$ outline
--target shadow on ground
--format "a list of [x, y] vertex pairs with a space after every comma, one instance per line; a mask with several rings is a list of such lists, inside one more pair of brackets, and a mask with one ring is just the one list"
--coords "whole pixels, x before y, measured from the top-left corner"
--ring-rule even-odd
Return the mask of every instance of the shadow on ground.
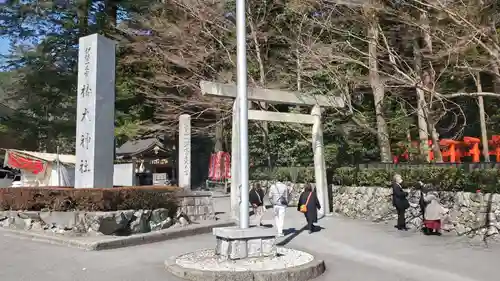
[[[292, 240], [298, 236], [303, 232], [309, 228], [307, 227], [309, 226], [305, 225], [303, 227], [298, 230], [295, 228], [291, 228], [284, 230], [285, 238], [276, 245], [278, 246], [284, 246], [291, 242]], [[319, 226], [314, 226], [313, 234], [315, 232], [319, 232], [324, 229], [323, 227]]]

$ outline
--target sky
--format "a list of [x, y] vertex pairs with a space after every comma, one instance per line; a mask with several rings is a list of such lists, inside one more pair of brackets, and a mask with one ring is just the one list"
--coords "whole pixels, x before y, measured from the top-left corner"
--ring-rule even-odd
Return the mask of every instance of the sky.
[[3, 60], [2, 55], [7, 55], [9, 50], [9, 40], [5, 38], [0, 37], [0, 71], [2, 71]]
[[7, 54], [9, 47], [9, 40], [5, 38], [1, 38], [0, 36], [0, 54], [3, 55]]

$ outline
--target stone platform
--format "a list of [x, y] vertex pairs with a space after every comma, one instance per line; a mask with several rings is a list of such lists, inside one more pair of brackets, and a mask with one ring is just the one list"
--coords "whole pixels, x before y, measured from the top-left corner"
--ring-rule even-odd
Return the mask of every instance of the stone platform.
[[304, 281], [313, 279], [321, 275], [325, 270], [325, 265], [323, 261], [316, 259], [310, 254], [297, 250], [285, 248], [277, 248], [275, 256], [249, 258], [234, 260], [221, 260], [213, 249], [201, 250], [189, 253], [176, 257], [171, 258], [165, 262], [166, 269], [175, 276], [192, 281], [273, 281], [279, 280], [294, 281]]
[[213, 233], [216, 238], [216, 245], [215, 254], [222, 260], [234, 260], [259, 257], [270, 257], [276, 255], [276, 248], [275, 244], [276, 238], [276, 233], [274, 229], [268, 228], [253, 227], [245, 229], [242, 229], [238, 227], [223, 227], [221, 228], [214, 228]]

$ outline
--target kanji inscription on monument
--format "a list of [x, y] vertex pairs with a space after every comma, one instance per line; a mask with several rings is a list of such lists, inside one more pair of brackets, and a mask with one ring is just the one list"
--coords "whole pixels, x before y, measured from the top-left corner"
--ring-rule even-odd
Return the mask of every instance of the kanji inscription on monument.
[[115, 42], [100, 35], [94, 34], [79, 39], [78, 76], [77, 111], [76, 145], [75, 188], [113, 187], [114, 135], [114, 114], [115, 92]]
[[179, 181], [179, 187], [187, 189], [191, 189], [191, 125], [191, 120], [189, 115], [184, 114], [179, 117]]

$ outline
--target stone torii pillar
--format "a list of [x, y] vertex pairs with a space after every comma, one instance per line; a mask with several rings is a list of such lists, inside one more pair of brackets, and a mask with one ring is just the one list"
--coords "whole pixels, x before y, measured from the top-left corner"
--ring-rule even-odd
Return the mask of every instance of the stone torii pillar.
[[[343, 108], [345, 105], [343, 98], [317, 95], [312, 95], [287, 91], [256, 88], [248, 88], [248, 99], [251, 101], [257, 101], [278, 104], [286, 104], [304, 106], [314, 106], [310, 115], [304, 114], [275, 112], [254, 110], [249, 110], [248, 115], [249, 120], [298, 123], [312, 125], [312, 146], [314, 154], [314, 159], [315, 181], [318, 198], [322, 206], [320, 212], [320, 216], [330, 213], [327, 182], [326, 175], [326, 167], [324, 156], [323, 133], [321, 119], [321, 107], [326, 107]], [[237, 102], [235, 102], [233, 108], [233, 117], [231, 179], [231, 213], [233, 218], [237, 218], [240, 202], [239, 189], [240, 181], [239, 174], [239, 161], [238, 156], [239, 152], [238, 133], [238, 111]], [[224, 98], [236, 98], [236, 85], [201, 81], [200, 86], [203, 94], [206, 95]]]
[[233, 105], [232, 120], [232, 130], [231, 153], [231, 185], [230, 190], [231, 218], [239, 218], [239, 206], [240, 202], [239, 198], [240, 180], [239, 173], [240, 175], [240, 159], [239, 132], [239, 125], [238, 118], [239, 114], [238, 101], [236, 98]]
[[312, 145], [314, 156], [314, 170], [317, 189], [318, 200], [322, 203], [323, 214], [326, 214], [330, 212], [330, 204], [328, 194], [326, 171], [326, 165], [324, 155], [323, 131], [323, 127], [321, 119], [321, 108], [317, 105], [315, 105], [312, 110], [311, 115], [313, 116], [312, 137]]

